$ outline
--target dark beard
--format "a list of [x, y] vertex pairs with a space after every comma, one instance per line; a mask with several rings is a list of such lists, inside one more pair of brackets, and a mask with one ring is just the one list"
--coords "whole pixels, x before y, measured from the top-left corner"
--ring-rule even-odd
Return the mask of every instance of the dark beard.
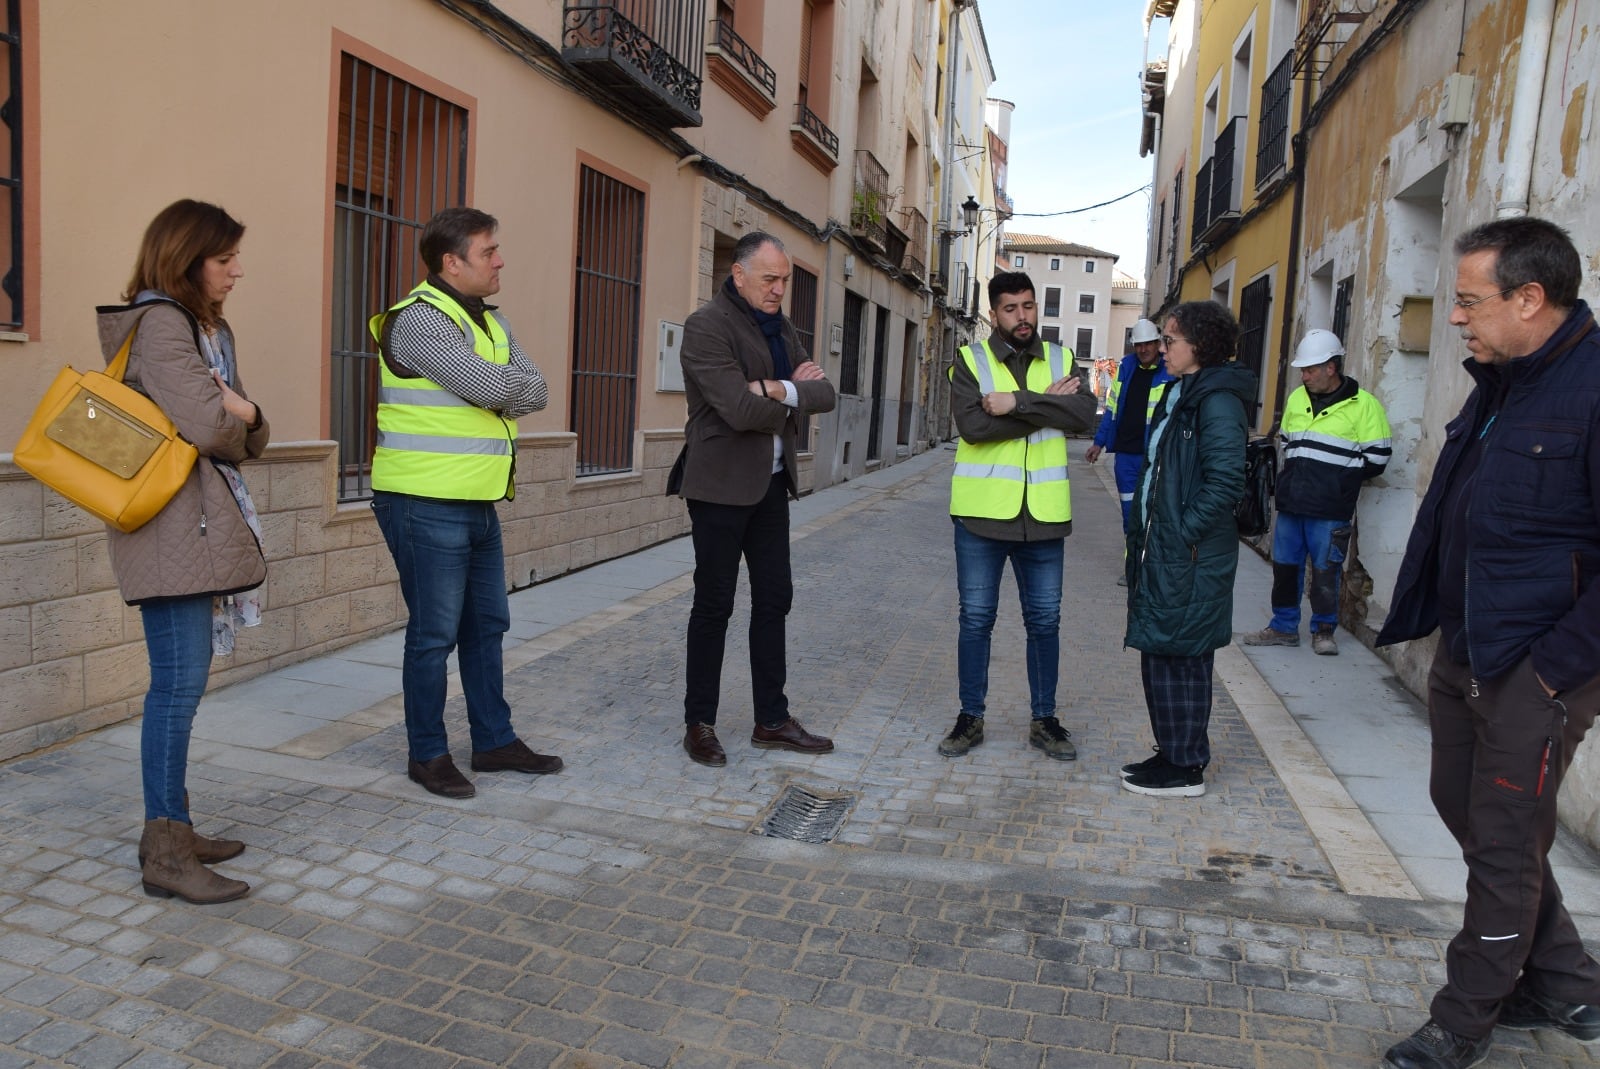
[[1038, 335], [1037, 328], [1030, 327], [1030, 332], [1026, 340], [1019, 339], [1014, 333], [996, 327], [998, 335], [1015, 351], [1021, 351], [1027, 348]]

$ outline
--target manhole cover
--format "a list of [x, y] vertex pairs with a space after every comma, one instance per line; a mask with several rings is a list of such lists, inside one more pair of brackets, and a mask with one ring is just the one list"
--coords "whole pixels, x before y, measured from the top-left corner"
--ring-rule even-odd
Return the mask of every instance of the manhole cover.
[[762, 826], [762, 835], [810, 843], [825, 843], [832, 840], [841, 826], [855, 798], [853, 794], [813, 792], [791, 785], [780, 795]]

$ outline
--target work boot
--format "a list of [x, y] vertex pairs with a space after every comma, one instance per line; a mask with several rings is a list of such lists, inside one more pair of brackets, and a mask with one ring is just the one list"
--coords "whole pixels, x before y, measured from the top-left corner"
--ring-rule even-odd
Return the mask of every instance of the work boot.
[[1453, 1033], [1430, 1019], [1411, 1036], [1390, 1047], [1385, 1055], [1385, 1063], [1398, 1069], [1468, 1069], [1479, 1064], [1486, 1058], [1492, 1043], [1492, 1036], [1474, 1039]]
[[965, 755], [971, 748], [983, 744], [983, 718], [960, 713], [952, 730], [938, 745], [938, 752], [945, 757], [955, 757]]
[[1251, 633], [1242, 637], [1242, 644], [1248, 646], [1283, 646], [1296, 647], [1301, 643], [1298, 632], [1283, 632], [1268, 626], [1257, 632]]
[[1594, 1005], [1569, 1003], [1547, 997], [1533, 990], [1526, 983], [1519, 983], [1513, 993], [1504, 1003], [1497, 1023], [1504, 1028], [1523, 1031], [1544, 1028], [1560, 1030], [1580, 1042], [1591, 1043], [1600, 1039], [1600, 1008]]
[[[245, 843], [238, 840], [208, 838], [196, 832], [194, 836], [196, 857], [203, 864], [213, 864], [236, 857], [244, 851]], [[184, 813], [190, 814], [189, 795], [185, 790], [183, 797]], [[143, 852], [143, 839], [141, 845], [138, 860], [142, 868], [145, 859]]]
[[1312, 636], [1312, 647], [1315, 654], [1327, 656], [1338, 655], [1338, 646], [1334, 636], [1334, 629], [1330, 627], [1324, 627], [1315, 631]]
[[1059, 760], [1075, 760], [1078, 753], [1070, 739], [1070, 732], [1063, 728], [1055, 716], [1032, 719], [1029, 735], [1029, 744], [1035, 748], [1041, 749], [1049, 757]]
[[188, 902], [201, 905], [228, 902], [244, 897], [250, 890], [248, 883], [221, 876], [204, 867], [196, 856], [193, 828], [184, 822], [162, 818], [145, 822], [140, 844], [142, 886], [145, 893], [153, 897], [179, 897]]

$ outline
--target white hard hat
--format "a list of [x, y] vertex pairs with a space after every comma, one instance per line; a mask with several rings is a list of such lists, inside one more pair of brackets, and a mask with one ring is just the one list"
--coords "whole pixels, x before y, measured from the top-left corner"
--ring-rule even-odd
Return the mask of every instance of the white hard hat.
[[1134, 343], [1154, 342], [1159, 340], [1159, 330], [1151, 320], [1141, 318], [1132, 326], [1131, 338]]
[[1323, 329], [1309, 330], [1299, 343], [1289, 366], [1299, 368], [1320, 365], [1335, 357], [1345, 356], [1344, 346], [1333, 332]]

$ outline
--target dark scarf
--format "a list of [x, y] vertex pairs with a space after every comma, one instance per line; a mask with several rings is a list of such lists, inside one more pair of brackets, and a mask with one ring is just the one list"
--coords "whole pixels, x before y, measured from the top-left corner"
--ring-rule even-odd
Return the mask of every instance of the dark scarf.
[[487, 333], [488, 329], [486, 313], [496, 307], [487, 304], [482, 298], [465, 296], [435, 274], [430, 273], [427, 277], [428, 283], [443, 292], [463, 308], [477, 325]]
[[766, 313], [745, 300], [738, 291], [731, 276], [725, 282], [724, 290], [731, 299], [747, 308], [765, 337], [773, 363], [775, 378], [788, 380], [793, 373], [782, 331], [785, 318], [782, 313]]

